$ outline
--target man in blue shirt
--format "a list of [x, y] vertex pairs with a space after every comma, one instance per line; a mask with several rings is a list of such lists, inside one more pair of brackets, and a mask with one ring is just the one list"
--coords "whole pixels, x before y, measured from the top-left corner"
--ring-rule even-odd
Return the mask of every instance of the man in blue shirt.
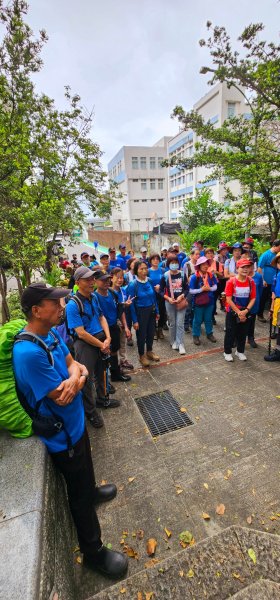
[[180, 251], [179, 244], [180, 243], [174, 242], [172, 246], [175, 253], [176, 253], [178, 261], [179, 261], [179, 268], [181, 268], [183, 260], [186, 258], [186, 254], [184, 252]]
[[108, 249], [109, 255], [109, 265], [108, 270], [110, 273], [112, 269], [116, 267], [120, 267], [124, 272], [126, 268], [126, 261], [121, 258], [122, 257], [116, 258], [116, 249], [113, 247], [112, 247]]
[[118, 301], [117, 293], [109, 289], [111, 281], [111, 277], [105, 274], [100, 270], [96, 270], [94, 273], [94, 279], [97, 289], [94, 295], [100, 310], [105, 317], [109, 327], [110, 339], [111, 337], [110, 354], [111, 376], [112, 381], [119, 381], [126, 382], [132, 379], [130, 376], [123, 373], [120, 368], [118, 361], [118, 352], [120, 349], [120, 329], [118, 321], [121, 317], [120, 310], [122, 308]]
[[[110, 353], [111, 337], [107, 321], [104, 315], [96, 301], [93, 293], [94, 287], [94, 276], [95, 272], [85, 267], [79, 267], [74, 274], [75, 281], [78, 286], [77, 298], [82, 304], [82, 316], [78, 305], [75, 301], [70, 299], [66, 306], [66, 311], [67, 323], [69, 330], [73, 333], [75, 338], [74, 345], [76, 359], [87, 367], [89, 374], [88, 380], [83, 392], [84, 407], [86, 416], [93, 427], [102, 427], [103, 420], [96, 410], [96, 406], [102, 408], [115, 408], [121, 404], [118, 400], [108, 399], [106, 392], [113, 393], [114, 389], [105, 390], [104, 383], [105, 360], [101, 359]], [[95, 400], [94, 387], [95, 385], [97, 396]], [[107, 279], [109, 276], [100, 271]]]
[[259, 307], [258, 316], [258, 320], [261, 322], [266, 322], [263, 312], [265, 308], [267, 302], [269, 302], [269, 307], [271, 300], [271, 288], [274, 276], [275, 276], [276, 270], [271, 264], [272, 260], [274, 259], [276, 254], [280, 251], [280, 239], [276, 239], [272, 244], [271, 248], [264, 252], [261, 256], [258, 263], [258, 272], [263, 275], [263, 285], [264, 285]]
[[147, 257], [147, 248], [144, 246], [143, 245], [140, 249], [140, 251], [141, 257], [140, 255], [140, 260], [146, 264], [149, 269], [150, 265], [149, 261]]
[[89, 439], [85, 426], [81, 389], [83, 389], [88, 373], [86, 368], [74, 360], [57, 332], [51, 332], [51, 328], [58, 324], [63, 314], [61, 299], [70, 293], [68, 289], [48, 287], [44, 282], [30, 285], [24, 290], [21, 301], [22, 309], [28, 321], [24, 331], [38, 339], [49, 348], [49, 355], [39, 344], [29, 340], [18, 341], [14, 344], [13, 355], [13, 367], [18, 388], [33, 409], [37, 406], [39, 414], [47, 416], [59, 416], [64, 426], [59, 432], [48, 438], [41, 437], [51, 455], [53, 461], [65, 479], [70, 510], [77, 530], [80, 549], [89, 565], [110, 577], [119, 577], [127, 570], [127, 558], [118, 552], [111, 551], [102, 544], [100, 527], [94, 504], [114, 499], [117, 492], [116, 486], [112, 484], [97, 487], [93, 468]]
[[120, 252], [117, 256], [117, 258], [122, 258], [125, 264], [125, 270], [127, 267], [127, 261], [131, 258], [130, 254], [126, 254], [126, 245], [122, 243], [122, 244], [119, 245], [119, 248]]

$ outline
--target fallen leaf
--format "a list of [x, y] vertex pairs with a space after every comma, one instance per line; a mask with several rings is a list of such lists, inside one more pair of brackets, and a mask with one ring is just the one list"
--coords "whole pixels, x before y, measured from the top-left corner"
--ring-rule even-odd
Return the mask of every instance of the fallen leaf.
[[121, 594], [122, 594], [126, 593], [127, 589], [123, 587], [119, 590]]
[[244, 408], [245, 404], [243, 402], [239, 402], [239, 406], [242, 408]]
[[80, 552], [80, 548], [78, 545], [74, 547], [73, 552], [74, 553], [78, 552], [79, 550]]
[[124, 489], [124, 485], [120, 485], [118, 489], [119, 491], [123, 491]]
[[145, 595], [145, 600], [151, 600], [154, 596], [154, 592], [146, 592]]
[[133, 482], [135, 479], [135, 477], [129, 477], [128, 480], [129, 483]]
[[211, 517], [210, 516], [208, 513], [203, 512], [202, 514], [202, 518], [205, 520], [210, 520]]
[[178, 495], [182, 493], [183, 491], [183, 490], [179, 488], [176, 490], [176, 494]]
[[232, 574], [232, 578], [233, 576], [234, 578], [239, 580], [240, 582], [244, 583], [245, 579], [242, 577], [241, 576], [239, 573], [233, 572]]
[[123, 548], [123, 552], [127, 554], [128, 557], [133, 558], [137, 560], [139, 559], [139, 555], [138, 554], [132, 547], [125, 545]]
[[277, 516], [273, 515], [268, 518], [272, 521], [278, 520]]
[[209, 489], [209, 485], [206, 483], [203, 484], [205, 488], [206, 489], [208, 490]]
[[79, 556], [78, 555], [75, 559], [75, 562], [79, 564], [82, 564], [82, 558]]
[[224, 476], [224, 479], [227, 480], [231, 477], [232, 473], [232, 472], [229, 468]]
[[184, 576], [184, 571], [182, 570], [179, 571], [179, 576], [182, 577]]
[[253, 524], [252, 523], [252, 516], [249, 516], [249, 518], [248, 516], [246, 520], [249, 525]]
[[142, 592], [138, 592], [137, 595], [137, 600], [143, 600]]
[[106, 544], [106, 547], [111, 550], [112, 548], [112, 542], [111, 544], [110, 542]]
[[101, 485], [106, 485], [108, 483], [107, 480], [103, 479], [102, 478], [100, 485], [103, 486]]
[[125, 539], [121, 539], [120, 542], [121, 545], [125, 544]]
[[193, 536], [191, 532], [187, 530], [186, 530], [182, 532], [181, 532], [179, 536], [180, 541], [184, 543], [185, 544], [190, 544], [193, 539]]
[[149, 538], [147, 542], [146, 549], [148, 556], [151, 556], [155, 554], [156, 546], [157, 548], [157, 543], [156, 539], [152, 538]]
[[219, 515], [224, 515], [225, 511], [225, 505], [223, 504], [219, 504], [216, 508], [216, 513]]
[[255, 563], [256, 565], [256, 560], [257, 562], [255, 551], [251, 548], [249, 549], [248, 550], [248, 554], [254, 565]]
[[181, 407], [180, 410], [181, 413], [186, 413], [187, 411], [188, 410], [184, 407]]
[[191, 578], [194, 577], [194, 571], [191, 569], [190, 568], [187, 574], [187, 577]]
[[136, 539], [136, 532], [132, 532], [131, 536], [132, 535], [133, 538], [134, 536]]
[[170, 538], [172, 534], [172, 531], [166, 528], [164, 528], [164, 530], [167, 536], [167, 538]]
[[153, 558], [151, 559], [144, 564], [145, 569], [146, 568], [150, 568], [152, 567], [156, 564], [160, 562], [160, 560], [156, 558]]
[[125, 538], [129, 533], [128, 530], [123, 530], [122, 534]]

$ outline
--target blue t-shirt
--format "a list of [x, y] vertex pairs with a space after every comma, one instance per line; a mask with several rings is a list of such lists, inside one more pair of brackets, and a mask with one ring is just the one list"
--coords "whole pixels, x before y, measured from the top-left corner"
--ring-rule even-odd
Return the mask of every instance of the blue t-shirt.
[[261, 274], [257, 272], [256, 271], [254, 275], [252, 278], [254, 281], [256, 285], [256, 299], [254, 304], [250, 311], [253, 314], [257, 314], [259, 310], [260, 299], [262, 294], [263, 288], [263, 279]]
[[105, 317], [107, 321], [109, 326], [112, 325], [116, 325], [118, 317], [117, 302], [114, 296], [114, 293], [108, 290], [108, 295], [104, 296], [95, 291], [96, 302], [99, 304], [101, 310]]
[[261, 256], [259, 260], [258, 267], [262, 268], [263, 272], [263, 277], [264, 281], [268, 284], [272, 284], [273, 280], [274, 277], [276, 273], [276, 269], [272, 266], [271, 267], [271, 262], [275, 257], [275, 253], [273, 253], [269, 248], [268, 250], [264, 252]]
[[[59, 340], [59, 345], [55, 347], [52, 353], [54, 361], [54, 366], [51, 366], [46, 352], [35, 343], [28, 341], [22, 341], [14, 344], [13, 353], [13, 368], [18, 387], [25, 396], [30, 406], [34, 409], [38, 401], [43, 400], [38, 413], [50, 417], [52, 413], [48, 408], [49, 405], [54, 414], [62, 418], [67, 432], [71, 439], [73, 445], [78, 442], [84, 432], [85, 424], [84, 411], [81, 391], [75, 396], [72, 402], [64, 406], [60, 406], [48, 397], [48, 394], [58, 387], [64, 380], [69, 378], [65, 357], [69, 354], [69, 350], [62, 340], [56, 331], [56, 336]], [[58, 433], [49, 439], [39, 436], [51, 453], [63, 451], [67, 449], [67, 437], [63, 429]], [[43, 341], [49, 346], [54, 342], [53, 337], [50, 332], [47, 336], [40, 336]]]
[[135, 280], [129, 284], [127, 288], [127, 296], [134, 297], [132, 304], [130, 306], [133, 323], [138, 322], [137, 311], [138, 308], [146, 308], [154, 305], [158, 315], [158, 307], [155, 292], [153, 286], [149, 280], [143, 283], [137, 280]]
[[277, 269], [277, 273], [274, 278], [273, 280], [272, 287], [272, 292], [274, 292], [276, 298], [280, 298], [280, 273], [279, 269]]
[[148, 276], [154, 286], [159, 285], [163, 274], [163, 269], [161, 268], [154, 270], [151, 268], [149, 269], [148, 270]]
[[117, 258], [114, 260], [110, 260], [108, 269], [109, 273], [113, 268], [118, 267], [125, 271], [126, 267], [126, 261], [123, 260], [123, 258]]
[[125, 266], [124, 269], [128, 268], [127, 267], [127, 261], [132, 257], [129, 254], [124, 256], [123, 256], [120, 254], [119, 253], [116, 257], [116, 259], [120, 259], [121, 258], [124, 262]]
[[69, 300], [66, 306], [66, 312], [68, 328], [72, 332], [75, 328], [83, 326], [85, 330], [93, 336], [102, 331], [102, 327], [99, 320], [103, 315], [103, 314], [93, 294], [91, 294], [91, 300], [90, 300], [83, 296], [83, 303], [84, 313], [81, 317], [79, 309], [75, 302], [71, 300]]
[[186, 254], [185, 253], [181, 251], [182, 252], [177, 253], [177, 257], [179, 262], [179, 269], [182, 265], [182, 263], [185, 258], [186, 258]]

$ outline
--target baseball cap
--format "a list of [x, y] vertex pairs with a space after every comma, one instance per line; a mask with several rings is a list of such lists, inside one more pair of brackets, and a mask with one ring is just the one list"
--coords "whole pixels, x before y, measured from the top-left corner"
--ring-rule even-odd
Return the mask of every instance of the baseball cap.
[[110, 247], [108, 250], [109, 253], [114, 252], [116, 252], [116, 248], [114, 247]]
[[254, 245], [254, 239], [251, 237], [247, 237], [249, 238], [246, 238], [244, 243], [249, 244], [252, 246]]
[[253, 263], [253, 261], [249, 259], [245, 258], [240, 258], [242, 259], [238, 260], [236, 264], [237, 268], [247, 266], [251, 266]]
[[119, 247], [119, 249], [123, 249], [127, 247], [126, 246], [125, 244], [120, 244]]
[[276, 241], [275, 239], [272, 245], [273, 247], [280, 246], [280, 239], [276, 239]]
[[225, 250], [225, 249], [229, 250], [230, 249], [229, 245], [225, 242], [220, 242], [218, 248], [218, 252], [222, 251], [220, 250]]
[[86, 256], [89, 256], [89, 252], [85, 252], [87, 251], [81, 253], [81, 259]]
[[101, 253], [100, 255], [100, 259], [104, 257], [109, 257], [109, 254], [105, 252], [106, 253]]
[[92, 270], [87, 267], [83, 266], [81, 266], [77, 268], [74, 274], [74, 280], [77, 281], [81, 279], [86, 279], [93, 276], [93, 274]]
[[93, 272], [93, 275], [95, 279], [104, 281], [111, 278], [111, 275], [107, 273], [103, 273], [105, 272], [101, 270], [97, 270]]
[[172, 245], [173, 248], [178, 247], [179, 247], [179, 243], [178, 242], [174, 242]]
[[143, 245], [140, 249], [140, 252], [147, 252], [147, 248], [144, 246]]
[[232, 245], [232, 249], [242, 249], [242, 244], [238, 242], [237, 242]]
[[56, 288], [49, 285], [44, 282], [38, 282], [30, 285], [24, 289], [21, 299], [21, 305], [23, 309], [27, 310], [38, 304], [41, 300], [48, 299], [53, 300], [65, 297], [70, 294], [70, 290], [65, 288]]
[[169, 249], [165, 246], [161, 248], [161, 253], [162, 251], [166, 251]]

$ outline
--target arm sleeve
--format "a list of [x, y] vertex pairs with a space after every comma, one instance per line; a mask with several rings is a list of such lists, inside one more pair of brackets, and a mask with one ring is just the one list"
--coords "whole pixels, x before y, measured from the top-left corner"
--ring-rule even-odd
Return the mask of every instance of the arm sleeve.
[[[135, 300], [133, 300], [130, 306], [131, 315], [133, 323], [136, 323], [137, 321], [137, 317], [135, 304]], [[135, 286], [133, 282], [132, 282], [128, 285], [127, 290], [127, 296], [134, 297], [135, 297], [136, 293]]]
[[160, 288], [159, 292], [162, 297], [164, 297], [165, 292], [166, 288], [166, 280], [164, 276], [164, 274], [161, 278], [160, 283]]
[[254, 281], [252, 279], [251, 282], [251, 287], [250, 300], [256, 298], [256, 285]]
[[194, 273], [191, 277], [189, 286], [189, 290], [192, 295], [198, 294], [202, 292], [201, 288], [195, 286], [197, 278], [195, 274]]
[[70, 330], [72, 330], [78, 327], [84, 326], [82, 319], [80, 315], [78, 307], [75, 302], [70, 300], [66, 306], [66, 311], [67, 323]]
[[233, 295], [233, 280], [231, 279], [229, 279], [226, 284], [225, 289], [225, 291], [226, 297], [232, 297]]
[[[35, 347], [36, 351], [32, 350], [24, 355], [21, 356], [20, 373], [20, 380], [27, 381], [29, 387], [32, 391], [37, 402], [46, 396], [58, 387], [62, 381], [62, 377], [58, 373], [55, 368], [51, 366], [48, 360], [46, 352], [42, 349]], [[66, 353], [69, 354], [69, 349]]]
[[188, 280], [185, 272], [184, 274], [183, 281], [183, 291], [185, 298], [188, 294], [189, 290]]

